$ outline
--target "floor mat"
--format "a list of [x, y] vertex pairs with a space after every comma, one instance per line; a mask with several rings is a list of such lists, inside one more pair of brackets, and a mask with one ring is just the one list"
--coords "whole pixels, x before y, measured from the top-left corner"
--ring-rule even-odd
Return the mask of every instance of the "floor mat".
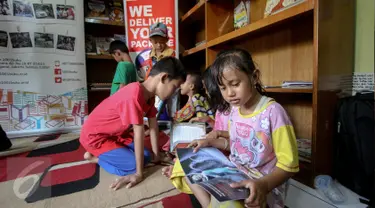
[[149, 208], [154, 207], [173, 208], [177, 207], [180, 208], [193, 208], [189, 195], [182, 193], [172, 196], [168, 197], [166, 197], [162, 199], [148, 204], [138, 208]]
[[36, 202], [37, 201], [47, 199], [47, 198], [61, 196], [85, 190], [94, 188], [99, 182], [99, 166], [95, 164], [89, 163], [85, 161], [61, 165], [56, 165], [49, 168], [43, 173], [39, 180], [32, 188], [25, 200], [28, 203]]
[[79, 144], [79, 140], [75, 139], [61, 144], [44, 148], [32, 150], [31, 152], [22, 153], [22, 154], [5, 157], [0, 158], [0, 182], [11, 180], [33, 174], [42, 173], [49, 167], [58, 164], [74, 162], [80, 161], [83, 159], [83, 155], [85, 151], [83, 147]]

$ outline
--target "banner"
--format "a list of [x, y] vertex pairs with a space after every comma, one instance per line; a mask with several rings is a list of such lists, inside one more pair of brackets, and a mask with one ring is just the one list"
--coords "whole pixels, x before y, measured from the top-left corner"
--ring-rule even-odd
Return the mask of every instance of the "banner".
[[178, 14], [177, 10], [178, 4], [177, 0], [124, 0], [125, 16], [125, 23], [126, 31], [127, 43], [130, 53], [131, 58], [135, 61], [137, 55], [141, 53], [146, 53], [142, 57], [143, 59], [148, 58], [149, 53], [152, 47], [152, 45], [149, 39], [149, 27], [153, 24], [158, 22], [162, 22], [167, 26], [169, 39], [167, 45], [176, 51], [176, 56], [178, 56]]
[[0, 18], [0, 124], [10, 136], [22, 136], [44, 132], [69, 131], [80, 128], [88, 114], [84, 38], [84, 32], [83, 1], [69, 0], [0, 0], [1, 11]]

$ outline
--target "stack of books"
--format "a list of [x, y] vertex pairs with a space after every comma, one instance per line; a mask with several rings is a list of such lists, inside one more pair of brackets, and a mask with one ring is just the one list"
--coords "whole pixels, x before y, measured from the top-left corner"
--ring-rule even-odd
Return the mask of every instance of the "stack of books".
[[311, 163], [311, 140], [309, 139], [297, 139], [297, 143], [299, 156], [299, 160], [305, 162]]

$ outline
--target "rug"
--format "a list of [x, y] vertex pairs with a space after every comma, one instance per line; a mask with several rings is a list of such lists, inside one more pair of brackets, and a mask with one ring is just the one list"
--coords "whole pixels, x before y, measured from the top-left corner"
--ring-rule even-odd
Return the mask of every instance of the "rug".
[[[161, 175], [161, 170], [162, 166], [152, 166], [145, 169], [145, 179], [138, 185], [130, 189], [122, 188], [116, 191], [109, 189], [109, 185], [114, 181], [116, 177], [106, 172], [97, 165], [82, 161], [82, 157], [84, 150], [80, 145], [75, 134], [75, 138], [71, 135], [53, 135], [49, 136], [25, 138], [12, 140], [14, 147], [2, 155], [9, 155], [5, 157], [0, 157], [0, 189], [3, 193], [0, 195], [1, 207], [13, 208], [32, 207], [47, 207], [45, 208], [72, 207], [82, 208], [89, 207], [107, 208], [124, 207], [142, 207], [153, 202], [172, 196], [180, 194], [173, 186], [168, 179]], [[29, 151], [20, 152], [20, 146], [22, 150], [29, 149]]]
[[142, 208], [160, 207], [165, 208], [177, 208], [175, 207], [182, 208], [193, 208], [193, 206], [191, 202], [191, 199], [188, 194], [181, 193], [179, 194], [161, 199], [141, 207], [138, 208]]

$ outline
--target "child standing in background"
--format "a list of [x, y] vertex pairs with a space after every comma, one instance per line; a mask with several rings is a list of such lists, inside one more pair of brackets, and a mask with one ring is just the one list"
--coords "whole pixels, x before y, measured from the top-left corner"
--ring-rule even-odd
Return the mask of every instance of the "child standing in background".
[[147, 79], [152, 68], [155, 64], [157, 62], [162, 58], [170, 56], [175, 56], [175, 51], [167, 45], [167, 43], [169, 39], [167, 26], [162, 23], [158, 22], [150, 26], [150, 31], [149, 35], [150, 41], [152, 45], [152, 49], [150, 53], [149, 59], [147, 60], [148, 70], [147, 68], [145, 79]]
[[251, 179], [231, 184], [232, 188], [238, 188], [242, 187], [250, 189], [250, 196], [242, 202], [240, 201], [232, 201], [219, 203], [197, 184], [189, 184], [190, 188], [203, 207], [261, 207], [280, 208], [284, 207], [287, 189], [287, 182], [299, 169], [297, 144], [293, 126], [286, 112], [283, 107], [272, 99], [265, 96], [261, 86], [259, 71], [255, 67], [254, 63], [250, 54], [246, 51], [238, 49], [232, 49], [224, 52], [217, 56], [211, 68], [211, 75], [217, 86], [219, 86], [223, 102], [218, 103], [232, 106], [229, 116], [229, 130], [230, 142], [222, 139], [206, 139], [193, 141], [189, 146], [193, 147], [195, 152], [201, 148], [211, 146], [223, 150], [230, 150], [230, 154], [229, 159], [241, 170], [246, 173]]
[[129, 55], [129, 51], [125, 43], [119, 40], [115, 40], [110, 43], [110, 45], [109, 52], [118, 63], [112, 84], [110, 95], [112, 95], [118, 91], [121, 88], [132, 82], [136, 82], [136, 70], [133, 64]]
[[[84, 154], [84, 158], [94, 163], [98, 163], [103, 169], [112, 174], [120, 176], [110, 187], [116, 190], [125, 184], [129, 188], [140, 182], [143, 178], [143, 168], [144, 164], [151, 161], [152, 155], [147, 149], [144, 149], [144, 116], [148, 117], [153, 156], [155, 161], [159, 161], [159, 132], [156, 117], [156, 110], [154, 106], [153, 99], [156, 95], [163, 99], [168, 99], [180, 86], [185, 81], [186, 75], [182, 65], [180, 61], [173, 57], [168, 57], [160, 60], [155, 66], [148, 79], [142, 83], [136, 82], [129, 84], [122, 88], [116, 93], [103, 101], [92, 111], [82, 127], [80, 137], [80, 142], [87, 152]], [[131, 134], [131, 130], [134, 135]]]

